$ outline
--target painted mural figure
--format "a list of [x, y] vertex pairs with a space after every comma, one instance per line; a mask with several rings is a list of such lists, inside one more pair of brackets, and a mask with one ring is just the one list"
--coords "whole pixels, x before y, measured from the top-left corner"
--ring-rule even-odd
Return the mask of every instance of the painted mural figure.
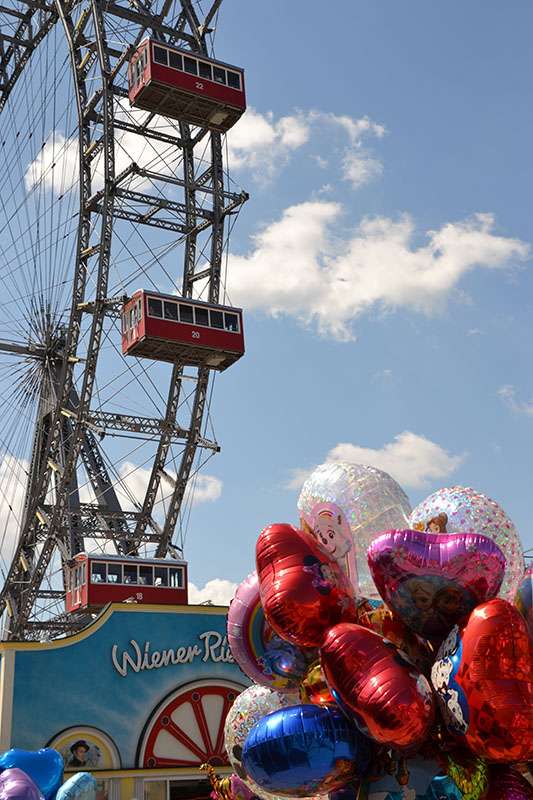
[[87, 755], [90, 749], [90, 747], [86, 741], [82, 740], [78, 740], [69, 747], [71, 755], [66, 761], [66, 766], [80, 768], [85, 767], [87, 763]]

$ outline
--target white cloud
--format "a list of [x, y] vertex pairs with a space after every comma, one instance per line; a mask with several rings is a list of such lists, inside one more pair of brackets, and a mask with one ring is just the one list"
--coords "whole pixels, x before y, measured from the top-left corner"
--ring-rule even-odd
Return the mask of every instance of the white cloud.
[[79, 173], [78, 144], [77, 138], [67, 139], [60, 130], [50, 134], [36, 158], [27, 168], [25, 175], [26, 191], [30, 191], [37, 185], [42, 182], [46, 188], [52, 191], [57, 195], [63, 194], [74, 186], [77, 182]]
[[513, 411], [525, 414], [529, 416], [533, 416], [533, 400], [525, 401], [521, 401], [517, 400], [515, 387], [511, 385], [504, 385], [498, 390], [498, 394], [502, 399]]
[[291, 490], [299, 490], [310, 475], [313, 471], [313, 468], [294, 468], [289, 471], [291, 476], [285, 484], [285, 488]]
[[369, 182], [373, 179], [380, 176], [383, 171], [383, 165], [379, 160], [362, 154], [356, 151], [348, 151], [343, 158], [343, 168], [344, 178], [352, 184], [353, 188], [357, 188]]
[[491, 214], [478, 214], [464, 221], [444, 224], [440, 229], [426, 231], [424, 243], [417, 246], [413, 242], [415, 231], [414, 221], [406, 214], [398, 220], [386, 218], [365, 219], [343, 239], [335, 235], [344, 210], [340, 204], [326, 201], [313, 201], [291, 206], [284, 211], [280, 219], [271, 223], [252, 238], [253, 248], [247, 256], [231, 255], [229, 289], [232, 301], [273, 315], [286, 314], [308, 324], [315, 321], [320, 333], [343, 340], [354, 338], [350, 325], [357, 316], [373, 308], [392, 309], [403, 307], [433, 316], [441, 311], [450, 293], [467, 273], [476, 268], [495, 269], [505, 267], [514, 259], [525, 259], [528, 253], [528, 246], [519, 240], [498, 235], [494, 232], [495, 220]]
[[380, 176], [383, 171], [383, 165], [381, 161], [371, 154], [364, 145], [368, 137], [382, 138], [386, 132], [386, 128], [382, 124], [376, 123], [366, 116], [358, 119], [354, 119], [348, 116], [314, 111], [309, 114], [309, 119], [321, 125], [328, 125], [342, 129], [348, 135], [349, 145], [343, 149], [341, 158], [342, 178], [347, 181], [356, 189]]
[[234, 595], [237, 588], [237, 584], [224, 579], [215, 578], [207, 582], [202, 588], [198, 588], [194, 583], [189, 582], [188, 586], [189, 592], [189, 603], [194, 605], [204, 603], [209, 601], [214, 605], [229, 605]]
[[[366, 117], [355, 119], [348, 116], [316, 111], [305, 112], [301, 111], [281, 118], [276, 121], [272, 112], [262, 114], [250, 107], [228, 135], [229, 167], [236, 170], [247, 168], [252, 170], [256, 178], [263, 181], [271, 179], [288, 161], [292, 152], [304, 146], [313, 135], [334, 127], [343, 132], [349, 143], [341, 148], [340, 160], [343, 178], [351, 183], [355, 189], [381, 174], [383, 164], [363, 148], [364, 140], [369, 137], [381, 138], [385, 133], [385, 128]], [[328, 166], [328, 161], [321, 156], [313, 155], [313, 159], [322, 170]]]
[[392, 442], [386, 444], [380, 449], [367, 448], [348, 443], [339, 443], [328, 454], [327, 461], [345, 461], [368, 464], [389, 473], [401, 484], [411, 488], [425, 488], [434, 481], [446, 478], [454, 472], [464, 461], [465, 455], [452, 455], [439, 445], [423, 436], [405, 430], [396, 436]]
[[7, 560], [11, 558], [17, 541], [23, 510], [23, 506], [29, 463], [23, 459], [18, 459], [11, 454], [0, 453], [0, 527], [1, 555], [2, 559]]
[[[328, 453], [326, 461], [343, 461], [369, 465], [387, 472], [402, 486], [421, 490], [431, 485], [435, 481], [448, 478], [464, 461], [466, 455], [452, 455], [441, 446], [425, 437], [409, 431], [405, 431], [394, 437], [393, 441], [386, 444], [380, 449], [369, 448], [350, 443], [339, 443]], [[287, 485], [288, 489], [298, 489], [313, 470], [295, 469]]]
[[251, 169], [257, 178], [264, 181], [270, 179], [286, 164], [291, 153], [306, 144], [310, 135], [309, 125], [302, 114], [286, 116], [275, 121], [272, 111], [262, 115], [250, 107], [245, 114], [228, 134], [228, 162], [230, 170]]

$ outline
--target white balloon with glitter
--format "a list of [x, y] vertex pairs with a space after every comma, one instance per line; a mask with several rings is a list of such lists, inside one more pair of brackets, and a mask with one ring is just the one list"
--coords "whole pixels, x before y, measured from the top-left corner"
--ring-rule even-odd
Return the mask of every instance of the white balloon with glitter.
[[500, 548], [506, 559], [506, 571], [500, 591], [500, 596], [512, 602], [524, 571], [524, 557], [519, 535], [513, 523], [499, 504], [489, 497], [469, 487], [454, 486], [440, 489], [421, 502], [413, 511], [410, 518], [410, 528], [431, 532], [454, 533], [458, 532], [477, 533], [489, 538]]
[[[224, 744], [231, 765], [234, 771], [246, 784], [253, 793], [264, 800], [287, 800], [287, 798], [270, 794], [251, 780], [244, 770], [242, 764], [242, 749], [247, 736], [252, 727], [261, 719], [268, 714], [279, 709], [301, 703], [298, 693], [282, 693], [264, 686], [254, 684], [239, 694], [233, 704], [226, 717], [224, 733], [225, 739]], [[299, 800], [312, 800], [310, 797]]]
[[322, 508], [325, 503], [335, 504], [342, 512], [349, 526], [354, 546], [353, 555], [357, 570], [357, 590], [366, 597], [379, 597], [368, 568], [367, 549], [375, 537], [385, 530], [407, 527], [411, 508], [408, 498], [400, 486], [390, 475], [374, 467], [346, 462], [330, 462], [318, 466], [304, 483], [298, 501], [298, 508], [303, 520], [312, 532], [315, 527], [314, 517], [318, 508]]

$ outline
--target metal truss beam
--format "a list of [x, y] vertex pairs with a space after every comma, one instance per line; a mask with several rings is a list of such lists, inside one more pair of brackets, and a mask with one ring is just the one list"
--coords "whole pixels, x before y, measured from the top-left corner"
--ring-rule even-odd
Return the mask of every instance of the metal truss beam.
[[[91, 425], [105, 433], [110, 430], [114, 430], [140, 434], [157, 437], [165, 435], [177, 440], [188, 440], [190, 436], [190, 431], [185, 429], [173, 422], [161, 419], [97, 411], [93, 411], [87, 420]], [[217, 452], [221, 449], [217, 442], [198, 436], [196, 442], [197, 446]]]
[[144, 138], [151, 139], [165, 143], [177, 148], [180, 148], [182, 144], [180, 138], [148, 127], [146, 122], [141, 125], [122, 120], [115, 120], [115, 128], [121, 130], [141, 136]]
[[158, 17], [153, 15], [148, 12], [136, 10], [130, 6], [128, 7], [123, 6], [118, 3], [108, 2], [105, 8], [106, 13], [125, 19], [136, 24], [145, 29], [150, 29], [162, 37], [166, 36], [173, 40], [181, 40], [190, 45], [195, 45], [196, 41], [194, 37], [184, 32], [177, 32], [176, 29], [162, 23]]
[[[161, 210], [172, 211], [184, 218], [187, 210], [185, 204], [178, 202], [136, 191], [119, 188], [116, 192], [116, 197], [131, 202], [146, 205], [150, 207], [156, 211]], [[206, 209], [197, 208], [197, 215], [206, 220], [212, 221], [214, 213]]]

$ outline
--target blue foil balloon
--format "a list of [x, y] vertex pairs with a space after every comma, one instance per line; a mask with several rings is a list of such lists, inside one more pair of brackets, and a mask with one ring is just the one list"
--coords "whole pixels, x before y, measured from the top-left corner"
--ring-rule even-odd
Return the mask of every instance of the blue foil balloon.
[[334, 792], [365, 773], [370, 761], [371, 747], [368, 739], [361, 734], [350, 720], [335, 706], [321, 706], [306, 704], [284, 708], [267, 715], [256, 723], [250, 731], [244, 744], [242, 762], [245, 770], [252, 780], [271, 794], [304, 797], [320, 793]]
[[0, 755], [0, 770], [15, 768], [21, 769], [33, 780], [46, 800], [52, 800], [55, 796], [62, 783], [64, 764], [62, 756], [56, 750], [49, 748], [44, 748], [37, 751], [28, 751], [16, 748], [7, 751]]
[[71, 776], [58, 790], [55, 800], [96, 800], [96, 795], [97, 783], [95, 779], [90, 773], [84, 772], [80, 772]]

